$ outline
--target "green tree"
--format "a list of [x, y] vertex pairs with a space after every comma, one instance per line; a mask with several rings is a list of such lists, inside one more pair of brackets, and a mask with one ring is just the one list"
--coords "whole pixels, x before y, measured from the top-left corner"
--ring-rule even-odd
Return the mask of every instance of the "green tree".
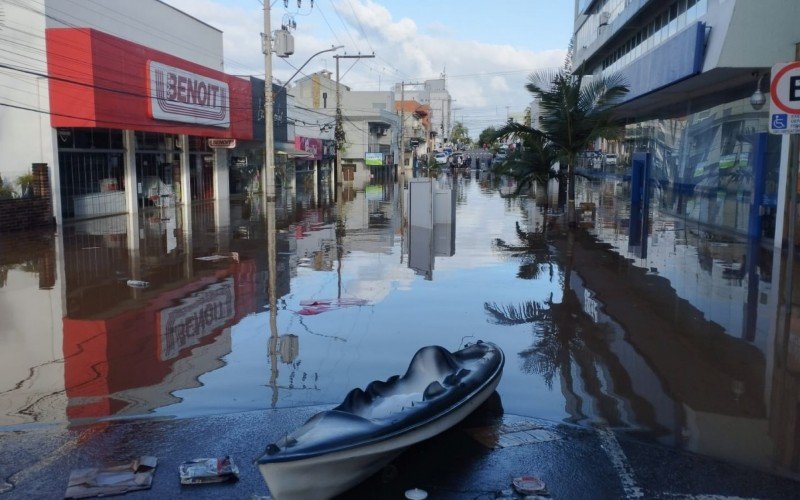
[[451, 132], [451, 142], [456, 144], [467, 143], [470, 141], [469, 136], [469, 132], [467, 128], [460, 122], [455, 122]]
[[567, 216], [570, 224], [575, 224], [575, 164], [578, 154], [598, 138], [613, 139], [619, 136], [621, 129], [621, 124], [614, 115], [613, 108], [629, 90], [621, 75], [612, 75], [608, 77], [594, 76], [585, 81], [583, 75], [574, 73], [566, 69], [561, 69], [555, 72], [549, 70], [531, 74], [526, 89], [538, 98], [541, 111], [541, 120], [538, 128], [544, 136], [558, 151], [559, 160], [566, 168], [568, 185], [567, 208]]
[[532, 187], [534, 183], [538, 183], [546, 187], [549, 179], [553, 174], [551, 168], [558, 158], [558, 152], [553, 143], [549, 141], [543, 133], [525, 125], [509, 121], [507, 125], [496, 132], [496, 138], [512, 139], [522, 143], [522, 151], [516, 151], [511, 158], [497, 167], [494, 172], [512, 177], [517, 181], [517, 194], [526, 188]]
[[494, 142], [497, 132], [497, 130], [493, 127], [488, 127], [481, 132], [478, 139], [478, 146], [481, 147], [485, 144], [490, 145]]

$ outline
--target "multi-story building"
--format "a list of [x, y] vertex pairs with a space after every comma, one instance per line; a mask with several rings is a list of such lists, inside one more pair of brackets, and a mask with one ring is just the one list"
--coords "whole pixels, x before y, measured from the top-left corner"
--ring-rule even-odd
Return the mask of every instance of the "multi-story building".
[[576, 0], [573, 68], [594, 78], [619, 73], [626, 78], [630, 91], [616, 110], [626, 121], [625, 140], [616, 145], [595, 145], [621, 154], [620, 163], [629, 162], [632, 151], [646, 151], [652, 154], [650, 177], [659, 185], [654, 200], [662, 209], [716, 228], [770, 239], [782, 219], [781, 208], [786, 178], [785, 170], [788, 141], [768, 133], [768, 111], [749, 99], [757, 89], [767, 93], [769, 80], [764, 77], [775, 63], [794, 61], [800, 28], [795, 21], [800, 15], [800, 3], [793, 0]]
[[447, 90], [445, 76], [439, 79], [427, 80], [415, 88], [407, 86], [405, 90], [401, 92], [403, 86], [402, 82], [394, 85], [395, 96], [403, 95], [406, 100], [414, 100], [420, 103], [430, 106], [430, 133], [432, 137], [433, 147], [437, 149], [442, 147], [445, 142], [449, 139], [452, 128], [451, 116], [452, 110], [452, 98]]
[[[393, 166], [397, 159], [397, 145], [399, 138], [399, 117], [395, 111], [395, 96], [393, 92], [385, 91], [354, 91], [340, 83], [339, 94], [343, 130], [345, 134], [345, 140], [341, 152], [343, 181], [364, 185], [370, 180], [370, 167]], [[290, 91], [298, 105], [315, 112], [324, 114], [334, 119], [336, 115], [336, 82], [329, 71], [320, 71], [297, 81]]]

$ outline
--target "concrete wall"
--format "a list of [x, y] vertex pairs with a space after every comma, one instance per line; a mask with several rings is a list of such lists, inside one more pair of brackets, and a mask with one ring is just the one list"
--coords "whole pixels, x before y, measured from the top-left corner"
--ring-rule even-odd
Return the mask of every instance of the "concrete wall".
[[19, 176], [30, 173], [30, 164], [39, 163], [55, 164], [54, 135], [50, 127], [48, 79], [39, 75], [47, 75], [44, 34], [45, 18], [38, 3], [31, 0], [18, 3], [2, 2], [4, 21], [0, 27], [0, 31], [5, 38], [12, 38], [16, 43], [5, 42], [0, 53], [0, 64], [22, 69], [27, 72], [0, 68], [0, 87], [2, 91], [2, 101], [10, 106], [0, 106], [0, 175], [8, 185], [12, 184]]
[[[91, 27], [133, 42], [150, 47], [219, 71], [223, 71], [223, 51], [221, 31], [158, 0], [104, 0], [100, 2], [89, 2], [85, 0], [44, 0], [47, 7], [47, 27]], [[40, 2], [32, 0], [23, 0], [41, 9]]]
[[[800, 42], [800, 26], [797, 21], [800, 17], [800, 3], [796, 0], [737, 0], [733, 6], [732, 13], [723, 46], [717, 63], [717, 67], [734, 67], [747, 68], [770, 67], [776, 63], [793, 61], [795, 57], [795, 44]], [[710, 0], [709, 6], [719, 3], [719, 10], [730, 8], [724, 0]], [[712, 29], [711, 37], [715, 36]], [[709, 15], [714, 13], [710, 10]]]

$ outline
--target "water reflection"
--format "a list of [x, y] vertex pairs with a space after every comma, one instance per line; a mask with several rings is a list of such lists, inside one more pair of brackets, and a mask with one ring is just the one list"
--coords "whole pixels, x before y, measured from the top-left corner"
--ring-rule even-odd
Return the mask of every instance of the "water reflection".
[[[0, 426], [144, 415], [185, 416], [338, 402], [351, 388], [404, 371], [418, 347], [435, 343], [454, 350], [467, 339], [480, 338], [502, 346], [509, 362], [498, 390], [505, 412], [584, 424], [603, 424], [666, 444], [754, 466], [798, 471], [800, 343], [792, 317], [780, 328], [781, 255], [752, 240], [740, 240], [652, 209], [646, 211], [644, 253], [631, 247], [630, 186], [621, 180], [580, 184], [580, 228], [563, 226], [557, 206], [563, 188], [556, 183], [530, 197], [507, 196], [510, 184], [485, 172], [416, 179], [377, 170], [368, 184], [332, 190], [329, 183], [303, 180], [273, 202], [254, 198], [196, 205], [189, 212], [173, 207], [137, 218], [103, 218], [65, 227], [63, 233], [0, 239]], [[148, 284], [143, 289], [127, 286], [131, 278]], [[418, 206], [417, 188], [430, 195]], [[420, 224], [414, 211], [425, 206]]]

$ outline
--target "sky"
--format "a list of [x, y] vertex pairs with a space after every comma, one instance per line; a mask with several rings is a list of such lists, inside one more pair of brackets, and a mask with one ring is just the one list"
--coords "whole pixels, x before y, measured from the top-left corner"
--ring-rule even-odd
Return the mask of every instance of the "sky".
[[[311, 0], [289, 0], [287, 9], [283, 0], [271, 0], [271, 28], [277, 29], [293, 20], [297, 28], [292, 30], [296, 52], [287, 59], [273, 57], [273, 78], [285, 82], [315, 52], [343, 44], [338, 54], [376, 54], [374, 59], [340, 60], [341, 82], [354, 90], [390, 90], [395, 83], [424, 81], [446, 75], [447, 87], [453, 99], [453, 119], [466, 125], [473, 138], [489, 126], [501, 127], [509, 116], [520, 117], [532, 99], [524, 87], [531, 72], [562, 66], [572, 32], [574, 0], [384, 0], [315, 0], [312, 7]], [[259, 36], [263, 29], [263, 7], [260, 0], [164, 0], [170, 4], [223, 31], [225, 71], [232, 74], [264, 76], [264, 63]], [[296, 78], [325, 69], [335, 72], [334, 51], [313, 58]]]

